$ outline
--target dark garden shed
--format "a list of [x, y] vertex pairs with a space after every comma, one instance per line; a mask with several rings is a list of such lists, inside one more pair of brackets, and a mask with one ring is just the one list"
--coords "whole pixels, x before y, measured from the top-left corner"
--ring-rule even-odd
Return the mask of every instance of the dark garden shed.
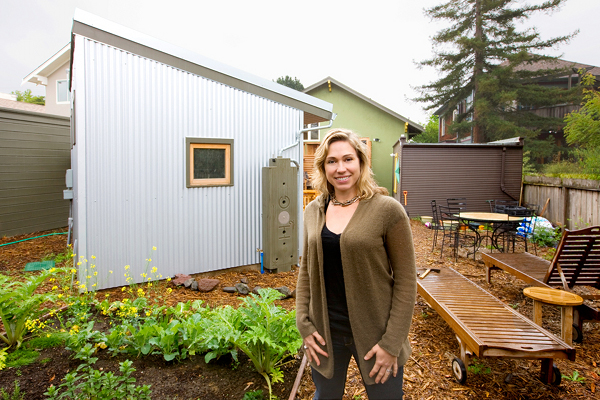
[[520, 200], [522, 183], [523, 149], [523, 138], [518, 138], [484, 144], [428, 143], [408, 143], [403, 136], [393, 147], [394, 198], [402, 203], [411, 217], [431, 215], [431, 200], [435, 200], [440, 204], [444, 204], [447, 198], [465, 197], [467, 201], [469, 211], [490, 211], [489, 201], [498, 199], [507, 200]]

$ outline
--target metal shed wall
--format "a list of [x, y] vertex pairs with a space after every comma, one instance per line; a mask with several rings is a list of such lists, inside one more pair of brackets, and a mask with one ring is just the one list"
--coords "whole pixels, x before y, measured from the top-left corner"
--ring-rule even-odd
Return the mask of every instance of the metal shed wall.
[[[137, 282], [144, 280], [141, 275], [156, 266], [162, 276], [172, 276], [176, 273], [197, 273], [259, 263], [260, 257], [256, 250], [261, 247], [261, 170], [279, 150], [295, 142], [303, 121], [302, 111], [155, 61], [76, 35], [73, 59], [73, 83], [76, 131], [73, 159], [75, 182], [74, 212], [75, 218], [74, 237], [78, 240], [76, 252], [88, 259], [93, 255], [99, 272], [98, 288], [119, 286], [126, 283], [124, 266], [131, 265], [127, 273]], [[226, 138], [234, 140], [234, 185], [225, 187], [186, 188], [185, 157], [186, 137]], [[284, 152], [283, 156], [301, 161], [298, 146]], [[86, 279], [84, 267], [80, 272], [80, 280]]]
[[[522, 176], [522, 145], [466, 144], [428, 144], [406, 143], [399, 141], [394, 147], [394, 153], [398, 153], [400, 160], [400, 180], [397, 193], [393, 196], [404, 205], [404, 191], [407, 192], [405, 207], [411, 217], [431, 215], [431, 200], [436, 200], [439, 205], [446, 205], [446, 198], [466, 197], [469, 211], [490, 211], [488, 200], [502, 199], [509, 200], [514, 199], [519, 200]], [[504, 172], [502, 166], [503, 162], [504, 153]]]
[[0, 108], [0, 236], [10, 236], [67, 226], [69, 214], [69, 202], [63, 199], [63, 192], [65, 188], [65, 172], [70, 166], [69, 139], [69, 118], [52, 115], [29, 112], [5, 108]]

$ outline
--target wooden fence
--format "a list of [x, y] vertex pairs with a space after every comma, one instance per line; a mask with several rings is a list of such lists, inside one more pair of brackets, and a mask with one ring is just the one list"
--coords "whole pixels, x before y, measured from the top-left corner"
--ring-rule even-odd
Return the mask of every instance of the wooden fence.
[[65, 117], [5, 108], [0, 108], [0, 236], [10, 236], [67, 226], [69, 215], [69, 201], [63, 199], [66, 170], [70, 168], [70, 119]]
[[538, 204], [540, 212], [546, 204], [546, 209], [543, 216], [555, 224], [571, 229], [579, 229], [588, 226], [600, 226], [600, 181], [576, 179], [568, 179], [533, 176], [524, 176], [523, 201], [528, 204]]

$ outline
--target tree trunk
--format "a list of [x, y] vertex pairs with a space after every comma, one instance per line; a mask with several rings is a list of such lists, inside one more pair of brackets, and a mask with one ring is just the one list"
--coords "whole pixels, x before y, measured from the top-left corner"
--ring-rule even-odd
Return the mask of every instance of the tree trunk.
[[479, 80], [483, 72], [484, 57], [483, 42], [483, 34], [481, 8], [481, 0], [476, 0], [475, 5], [476, 9], [475, 10], [476, 15], [475, 22], [475, 35], [476, 39], [475, 58], [474, 73], [473, 77], [474, 81], [473, 106], [473, 118], [472, 139], [473, 143], [484, 143], [484, 136], [480, 128], [480, 115], [478, 101]]

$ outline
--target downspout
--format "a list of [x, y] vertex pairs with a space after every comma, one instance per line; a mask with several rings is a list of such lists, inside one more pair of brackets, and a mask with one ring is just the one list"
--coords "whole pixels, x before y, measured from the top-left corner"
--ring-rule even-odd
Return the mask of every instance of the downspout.
[[[326, 129], [331, 127], [337, 115], [336, 113], [332, 113], [332, 117], [328, 125], [312, 128], [308, 128], [299, 130], [297, 134], [297, 138], [296, 142], [286, 147], [282, 148], [279, 152], [278, 156], [282, 158], [283, 151], [298, 146], [298, 150], [299, 158], [302, 157], [303, 151], [303, 133], [308, 131], [315, 130], [319, 130]], [[298, 203], [298, 207], [299, 221], [302, 221], [302, 207], [300, 206], [302, 201], [302, 196], [299, 196], [297, 203]], [[302, 172], [300, 170], [300, 166], [298, 162], [292, 159], [290, 161], [296, 165], [298, 169], [298, 175], [297, 180], [301, 181], [300, 177]], [[299, 246], [298, 250], [298, 254], [301, 254], [301, 250], [303, 245], [301, 235], [299, 233], [298, 238], [299, 238], [298, 242]], [[302, 227], [302, 223], [297, 226]]]
[[519, 200], [506, 191], [505, 184], [504, 179], [505, 181], [505, 172], [506, 152], [506, 147], [503, 147], [502, 151], [501, 170], [501, 180], [500, 185], [501, 191], [507, 195], [514, 200]]
[[[282, 158], [282, 155], [283, 151], [287, 150], [301, 144], [302, 140], [303, 133], [314, 130], [320, 130], [330, 128], [333, 124], [333, 122], [337, 116], [337, 115], [338, 114], [334, 113], [332, 115], [332, 119], [330, 120], [328, 125], [315, 127], [307, 128], [300, 130], [297, 134], [297, 138], [296, 142], [290, 145], [285, 147], [280, 150], [278, 156]], [[296, 161], [292, 160], [297, 166], [299, 165]]]

